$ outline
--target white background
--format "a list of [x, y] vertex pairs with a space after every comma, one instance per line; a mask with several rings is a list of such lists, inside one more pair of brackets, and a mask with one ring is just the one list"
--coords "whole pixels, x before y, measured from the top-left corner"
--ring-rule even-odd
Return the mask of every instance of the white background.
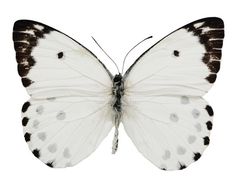
[[[216, 187], [235, 187], [236, 148], [235, 99], [236, 95], [235, 88], [236, 77], [235, 73], [236, 65], [235, 53], [236, 31], [236, 17], [234, 1], [202, 0], [192, 1], [188, 0], [184, 1], [179, 0], [175, 1], [123, 0], [116, 1], [108, 0], [87, 1], [31, 0], [9, 0], [0, 2], [0, 48], [0, 75], [1, 79], [0, 104], [1, 115], [0, 122], [0, 187], [31, 187], [35, 188], [50, 187], [100, 187], [105, 188], [138, 187], [179, 187], [183, 188]], [[93, 35], [107, 52], [121, 66], [123, 58], [130, 48], [145, 37], [155, 34], [155, 38], [149, 42], [144, 43], [135, 50], [128, 59], [128, 64], [132, 63], [134, 59], [152, 43], [181, 26], [197, 19], [210, 16], [219, 16], [225, 21], [226, 35], [223, 51], [223, 56], [221, 69], [218, 75], [218, 79], [211, 91], [205, 96], [215, 110], [214, 125], [211, 137], [211, 143], [200, 160], [193, 164], [185, 170], [171, 172], [161, 171], [142, 156], [136, 149], [121, 127], [119, 149], [116, 155], [111, 155], [111, 146], [113, 131], [109, 135], [94, 153], [75, 167], [63, 169], [50, 169], [34, 157], [28, 149], [23, 137], [20, 113], [22, 104], [27, 100], [28, 96], [20, 81], [18, 74], [12, 40], [12, 25], [18, 19], [30, 19], [42, 22], [64, 32], [77, 40], [93, 51], [109, 68], [115, 70], [112, 64], [96, 46], [90, 36]]]

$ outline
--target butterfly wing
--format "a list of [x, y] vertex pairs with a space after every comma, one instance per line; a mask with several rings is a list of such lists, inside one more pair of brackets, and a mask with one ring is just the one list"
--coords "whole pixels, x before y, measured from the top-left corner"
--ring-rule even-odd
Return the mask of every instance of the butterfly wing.
[[153, 163], [162, 169], [171, 170], [182, 169], [190, 164], [200, 158], [204, 150], [209, 143], [209, 134], [212, 127], [212, 122], [213, 110], [201, 97], [208, 91], [216, 79], [216, 75], [220, 68], [221, 50], [223, 42], [224, 32], [224, 28], [223, 21], [218, 18], [206, 18], [194, 22], [180, 28], [167, 36], [143, 53], [127, 71], [124, 76], [125, 93], [123, 102], [124, 114], [122, 120], [126, 131], [140, 152]]
[[31, 97], [30, 101], [26, 102], [23, 106], [22, 111], [22, 123], [24, 127], [24, 133], [25, 139], [34, 155], [50, 167], [62, 167], [74, 165], [94, 151], [113, 126], [111, 120], [110, 107], [109, 103], [111, 99], [112, 76], [103, 64], [86, 48], [68, 36], [46, 25], [37, 22], [26, 20], [20, 20], [14, 23], [13, 33], [13, 37], [19, 74], [22, 78], [22, 83]]
[[62, 167], [73, 166], [93, 152], [107, 135], [112, 128], [111, 115], [111, 111], [107, 102], [107, 98], [103, 98], [86, 97], [82, 98], [76, 96], [72, 97], [59, 97], [54, 99], [36, 100], [32, 99], [24, 104], [22, 111], [22, 122], [25, 140], [28, 144], [29, 148], [36, 157], [49, 166], [57, 168]]
[[210, 106], [201, 98], [186, 97], [182, 98], [177, 96], [158, 96], [160, 97], [155, 97], [139, 99], [129, 98], [129, 104], [125, 105], [122, 122], [127, 133], [139, 151], [155, 165], [164, 170], [171, 170], [182, 169], [200, 158], [203, 152], [209, 143], [210, 130], [212, 129], [212, 120], [213, 112]]

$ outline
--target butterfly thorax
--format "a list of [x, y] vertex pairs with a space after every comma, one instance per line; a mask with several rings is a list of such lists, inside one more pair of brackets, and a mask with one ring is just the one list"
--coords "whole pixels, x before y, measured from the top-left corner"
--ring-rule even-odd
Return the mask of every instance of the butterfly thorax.
[[112, 107], [115, 113], [114, 114], [114, 122], [116, 130], [115, 131], [113, 142], [112, 153], [115, 153], [117, 151], [118, 145], [118, 129], [121, 117], [122, 107], [121, 99], [124, 94], [124, 89], [123, 78], [121, 74], [116, 74], [113, 79], [112, 96], [113, 94]]
[[123, 82], [123, 78], [121, 74], [118, 74], [114, 76], [113, 81], [112, 93], [114, 97], [113, 109], [117, 112], [120, 113], [121, 111], [121, 97], [123, 96], [124, 88]]

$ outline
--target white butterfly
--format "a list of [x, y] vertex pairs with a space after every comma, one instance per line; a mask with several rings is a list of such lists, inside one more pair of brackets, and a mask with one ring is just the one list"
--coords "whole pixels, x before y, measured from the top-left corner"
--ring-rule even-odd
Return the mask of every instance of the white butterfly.
[[31, 98], [22, 108], [22, 121], [25, 139], [34, 155], [47, 165], [56, 168], [73, 166], [91, 154], [115, 125], [115, 133], [113, 143], [113, 153], [117, 151], [118, 141], [118, 128], [121, 121], [124, 126], [125, 130], [139, 151], [156, 166], [164, 170], [171, 170], [184, 169], [193, 162], [198, 160], [210, 142], [209, 136], [212, 125], [213, 110], [202, 97], [211, 87], [216, 79], [216, 75], [220, 68], [221, 51], [224, 35], [224, 25], [222, 19], [213, 17], [199, 20], [183, 26], [162, 39], [143, 53], [124, 74], [112, 75], [105, 66], [93, 53], [70, 37], [57, 30], [38, 22], [26, 20], [15, 21], [13, 36], [19, 75]]

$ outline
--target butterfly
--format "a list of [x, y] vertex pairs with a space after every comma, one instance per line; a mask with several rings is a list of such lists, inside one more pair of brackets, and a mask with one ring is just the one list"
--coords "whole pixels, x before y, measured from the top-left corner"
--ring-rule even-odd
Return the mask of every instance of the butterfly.
[[210, 142], [210, 132], [212, 128], [213, 109], [202, 97], [212, 86], [215, 81], [220, 68], [221, 52], [224, 35], [224, 22], [218, 17], [209, 17], [192, 22], [176, 30], [157, 42], [143, 53], [127, 70], [124, 74], [119, 72], [115, 75], [111, 74], [104, 64], [87, 48], [67, 35], [53, 28], [38, 22], [27, 20], [19, 20], [15, 22], [13, 30], [13, 38], [19, 75], [23, 84], [31, 98], [22, 106], [22, 122], [25, 140], [34, 156], [50, 167], [60, 168], [73, 166], [92, 154], [114, 126], [115, 130], [112, 148], [112, 153], [117, 152], [118, 142], [118, 129], [121, 122], [126, 132], [140, 153], [156, 166], [163, 170], [182, 170], [199, 159]]

